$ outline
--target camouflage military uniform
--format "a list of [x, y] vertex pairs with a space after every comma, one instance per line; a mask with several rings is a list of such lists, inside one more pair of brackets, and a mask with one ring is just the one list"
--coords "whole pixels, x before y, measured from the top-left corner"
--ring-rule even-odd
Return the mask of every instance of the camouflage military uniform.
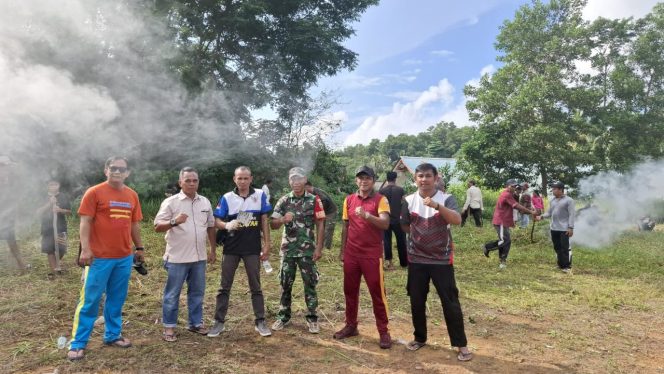
[[294, 283], [297, 267], [299, 267], [304, 286], [305, 301], [308, 309], [307, 320], [312, 321], [317, 321], [316, 311], [318, 304], [316, 289], [319, 277], [317, 267], [312, 257], [316, 246], [314, 234], [316, 228], [315, 221], [326, 218], [320, 199], [316, 196], [305, 192], [303, 196], [297, 197], [292, 192], [279, 199], [275, 206], [272, 216], [274, 218], [281, 218], [288, 212], [293, 213], [293, 221], [285, 225], [282, 237], [281, 252], [280, 281], [282, 292], [280, 303], [280, 308], [277, 318], [285, 322], [291, 319], [292, 287]]

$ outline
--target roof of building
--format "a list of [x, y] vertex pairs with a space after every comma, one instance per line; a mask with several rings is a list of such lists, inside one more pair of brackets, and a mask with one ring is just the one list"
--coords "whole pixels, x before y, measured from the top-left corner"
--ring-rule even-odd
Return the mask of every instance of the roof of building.
[[[406, 167], [410, 173], [414, 173], [417, 166], [423, 163], [430, 163], [438, 169], [443, 166], [448, 165], [453, 169], [456, 165], [456, 159], [452, 158], [441, 158], [419, 157], [415, 157], [401, 156], [400, 160]], [[397, 162], [397, 167], [399, 164]]]

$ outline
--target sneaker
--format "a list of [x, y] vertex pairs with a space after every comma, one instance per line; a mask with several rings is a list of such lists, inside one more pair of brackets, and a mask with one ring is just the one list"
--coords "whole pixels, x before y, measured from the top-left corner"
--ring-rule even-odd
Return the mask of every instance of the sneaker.
[[259, 320], [261, 321], [256, 322], [255, 329], [260, 335], [264, 337], [271, 336], [271, 334], [272, 334], [270, 330], [266, 325], [264, 320]]
[[506, 263], [507, 262], [501, 261], [499, 265], [499, 269], [501, 270], [506, 269], [507, 266]]
[[208, 337], [216, 337], [220, 335], [225, 329], [224, 322], [215, 321], [215, 323], [212, 328], [211, 328], [207, 334]]
[[485, 246], [487, 245], [483, 245], [483, 250], [484, 256], [488, 258], [489, 256], [489, 249]]
[[563, 267], [562, 272], [567, 273], [571, 273], [571, 268], [564, 268]]
[[286, 321], [285, 322], [279, 319], [277, 319], [273, 324], [271, 328], [276, 331], [282, 330], [283, 328], [291, 324], [290, 320]]
[[381, 349], [387, 349], [391, 348], [392, 344], [392, 342], [391, 337], [389, 333], [382, 333], [384, 334], [380, 334], [380, 342], [379, 344]]
[[333, 338], [338, 340], [345, 339], [345, 338], [359, 335], [359, 332], [356, 326], [345, 325], [342, 329], [333, 334]]
[[309, 332], [313, 334], [318, 334], [320, 331], [320, 329], [318, 321], [309, 321], [307, 318], [306, 322]]

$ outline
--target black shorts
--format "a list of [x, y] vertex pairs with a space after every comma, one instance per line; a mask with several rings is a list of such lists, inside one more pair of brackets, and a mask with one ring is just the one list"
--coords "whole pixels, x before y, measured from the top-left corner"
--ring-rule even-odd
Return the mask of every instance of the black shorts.
[[[41, 253], [52, 254], [55, 252], [55, 243], [53, 235], [42, 235], [41, 248]], [[62, 232], [58, 234], [64, 237], [66, 243], [62, 244], [59, 244], [59, 252], [62, 254], [66, 253], [67, 249], [67, 232]]]

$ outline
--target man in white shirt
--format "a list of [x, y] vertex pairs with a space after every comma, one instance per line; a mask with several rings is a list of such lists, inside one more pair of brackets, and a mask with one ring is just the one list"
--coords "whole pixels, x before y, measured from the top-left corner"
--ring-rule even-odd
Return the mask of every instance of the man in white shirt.
[[[189, 326], [188, 330], [205, 336], [209, 332], [203, 325], [202, 311], [206, 279], [205, 275], [207, 262], [216, 262], [215, 222], [210, 201], [197, 193], [199, 182], [198, 172], [189, 166], [180, 170], [179, 178], [180, 192], [164, 200], [155, 218], [154, 223], [156, 232], [166, 232], [166, 250], [163, 258], [167, 276], [163, 300], [163, 339], [168, 342], [175, 342], [177, 338], [174, 331], [177, 324], [180, 295], [185, 280], [188, 286], [187, 297]], [[210, 244], [210, 252], [206, 252], [206, 239]]]
[[265, 184], [262, 186], [262, 190], [266, 196], [267, 200], [267, 201], [269, 204], [271, 200], [270, 189], [272, 185], [272, 180], [273, 179], [269, 178], [265, 180]]
[[466, 200], [462, 209], [462, 221], [461, 226], [464, 226], [466, 220], [471, 213], [475, 221], [475, 225], [478, 227], [482, 227], [482, 220], [483, 202], [481, 190], [476, 186], [476, 182], [472, 179], [468, 181], [468, 186]]

